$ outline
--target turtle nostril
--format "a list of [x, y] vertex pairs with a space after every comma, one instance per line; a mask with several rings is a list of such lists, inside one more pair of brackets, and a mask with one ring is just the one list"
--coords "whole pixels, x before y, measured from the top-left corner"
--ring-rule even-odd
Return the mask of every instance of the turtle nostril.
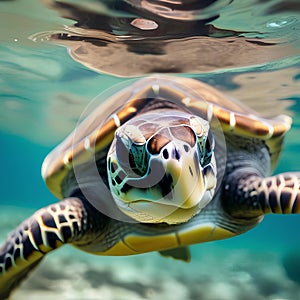
[[163, 152], [163, 156], [166, 160], [167, 159], [169, 158], [169, 154], [167, 149], [164, 149]]
[[179, 151], [175, 148], [172, 150], [172, 155], [174, 159], [179, 160], [180, 159], [180, 155]]
[[187, 152], [189, 151], [189, 146], [185, 144], [183, 147], [186, 153]]
[[164, 159], [166, 160], [171, 159], [179, 161], [181, 157], [181, 153], [176, 146], [172, 144], [173, 145], [169, 145], [164, 149], [163, 150], [161, 154]]

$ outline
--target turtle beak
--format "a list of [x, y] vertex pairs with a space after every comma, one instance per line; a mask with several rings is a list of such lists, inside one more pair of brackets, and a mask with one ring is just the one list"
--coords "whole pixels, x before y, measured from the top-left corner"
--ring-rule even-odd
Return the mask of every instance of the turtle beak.
[[169, 194], [164, 196], [160, 201], [161, 203], [171, 205], [185, 209], [188, 209], [194, 207], [199, 204], [206, 189], [205, 183], [201, 166], [199, 164], [197, 149], [184, 147], [183, 145], [175, 145], [172, 141], [162, 150], [162, 160], [167, 177], [172, 178], [172, 188]]
[[[127, 181], [127, 185], [137, 188], [142, 189], [140, 193], [136, 193], [136, 191], [128, 191], [127, 194], [128, 202], [145, 201], [167, 205], [175, 208], [189, 209], [199, 205], [203, 196], [207, 189], [206, 182], [203, 171], [199, 163], [198, 153], [196, 147], [187, 149], [188, 148], [171, 142], [162, 148], [160, 155], [151, 158], [149, 164], [151, 172], [148, 173], [145, 177], [137, 179], [131, 179]], [[205, 206], [206, 204], [201, 205], [201, 207]]]

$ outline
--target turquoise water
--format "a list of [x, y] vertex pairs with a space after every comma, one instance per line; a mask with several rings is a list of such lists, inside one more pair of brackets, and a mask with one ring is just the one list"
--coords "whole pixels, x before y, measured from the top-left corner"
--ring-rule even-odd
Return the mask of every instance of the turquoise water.
[[[300, 146], [300, 4], [296, 1], [211, 1], [212, 5], [201, 9], [196, 6], [189, 6], [184, 10], [178, 10], [175, 18], [171, 10], [164, 10], [157, 4], [140, 8], [136, 1], [89, 1], [82, 5], [77, 1], [42, 1], [27, 0], [23, 2], [13, 1], [0, 1], [0, 117], [1, 163], [0, 236], [1, 240], [24, 218], [40, 207], [57, 201], [47, 189], [40, 175], [40, 168], [44, 158], [74, 127], [83, 110], [91, 100], [108, 87], [126, 80], [125, 76], [132, 77], [141, 76], [152, 72], [183, 73], [187, 76], [197, 78], [213, 85], [231, 97], [244, 101], [266, 115], [282, 112], [287, 106], [294, 120], [291, 131], [287, 134], [285, 147], [276, 172], [300, 170], [299, 150]], [[300, 265], [300, 216], [267, 216], [263, 222], [253, 230], [241, 236], [228, 240], [192, 246], [193, 261], [188, 264], [162, 258], [156, 253], [124, 258], [105, 258], [88, 255], [67, 247], [48, 256], [41, 266], [12, 299], [54, 299], [61, 295], [66, 299], [186, 299], [220, 300], [233, 299], [300, 299], [300, 272], [298, 268], [298, 281], [291, 275], [286, 273], [283, 261], [292, 251], [294, 268]], [[147, 26], [158, 25], [159, 31], [139, 29], [140, 23], [131, 23], [138, 18], [152, 20]]]

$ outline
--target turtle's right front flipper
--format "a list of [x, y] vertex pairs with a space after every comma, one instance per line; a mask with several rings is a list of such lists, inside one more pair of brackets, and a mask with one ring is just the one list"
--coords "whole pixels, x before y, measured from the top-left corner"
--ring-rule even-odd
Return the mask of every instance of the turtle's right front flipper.
[[45, 254], [59, 247], [63, 244], [72, 242], [81, 238], [86, 231], [87, 221], [87, 214], [84, 206], [81, 200], [77, 198], [70, 198], [39, 210], [29, 218], [19, 225], [17, 229], [11, 233], [5, 243], [0, 249], [0, 300], [8, 298], [12, 291], [42, 259]]
[[289, 172], [280, 174], [267, 178], [263, 179], [260, 184], [257, 184], [257, 193], [260, 204], [262, 209], [265, 214], [269, 213], [282, 214], [300, 214], [300, 172]]
[[[228, 177], [230, 178], [224, 186], [224, 204], [227, 211], [229, 211], [232, 216], [244, 218], [255, 217], [270, 213], [281, 214], [300, 214], [300, 172], [294, 172], [282, 173], [271, 177], [261, 178], [258, 176], [245, 173], [243, 175], [240, 171], [239, 175], [234, 173]], [[237, 176], [241, 176], [237, 184], [231, 184]]]

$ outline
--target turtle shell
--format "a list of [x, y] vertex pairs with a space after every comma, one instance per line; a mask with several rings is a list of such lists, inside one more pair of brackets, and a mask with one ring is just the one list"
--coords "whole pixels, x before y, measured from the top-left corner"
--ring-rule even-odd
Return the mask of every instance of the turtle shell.
[[291, 118], [285, 115], [280, 115], [273, 118], [263, 118], [259, 113], [240, 103], [229, 98], [210, 86], [194, 79], [157, 75], [138, 80], [131, 85], [116, 93], [97, 107], [76, 128], [69, 136], [46, 157], [42, 167], [42, 175], [48, 187], [53, 194], [61, 199], [67, 196], [63, 193], [62, 184], [64, 179], [75, 167], [94, 159], [95, 155], [105, 157], [113, 138], [115, 130], [120, 126], [143, 110], [150, 101], [157, 99], [170, 102], [210, 121], [213, 127], [213, 120], [218, 120], [224, 133], [237, 135], [241, 137], [254, 137], [265, 141], [271, 153], [272, 167], [274, 168], [281, 150], [284, 135], [289, 129], [291, 125]]

